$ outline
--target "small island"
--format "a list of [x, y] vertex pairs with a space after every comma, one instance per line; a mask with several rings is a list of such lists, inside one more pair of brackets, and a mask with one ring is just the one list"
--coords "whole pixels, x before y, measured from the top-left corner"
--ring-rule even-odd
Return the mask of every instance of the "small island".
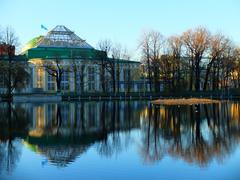
[[220, 102], [221, 101], [217, 100], [202, 98], [180, 98], [178, 99], [160, 99], [152, 101], [151, 103], [155, 105], [188, 105], [201, 104], [205, 104], [220, 103]]

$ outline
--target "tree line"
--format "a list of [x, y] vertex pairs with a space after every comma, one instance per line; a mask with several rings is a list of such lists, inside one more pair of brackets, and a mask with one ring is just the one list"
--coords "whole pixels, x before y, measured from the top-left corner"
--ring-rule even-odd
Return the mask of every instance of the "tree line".
[[14, 90], [20, 90], [26, 87], [29, 82], [29, 80], [30, 76], [27, 67], [28, 69], [28, 64], [25, 58], [23, 57], [17, 57], [15, 54], [15, 49], [19, 47], [19, 40], [13, 28], [9, 26], [4, 28], [0, 28], [0, 45], [4, 45], [6, 49], [6, 53], [5, 51], [4, 54], [0, 54], [0, 80], [3, 86], [7, 88], [6, 96], [8, 100], [12, 101], [12, 95]]
[[142, 34], [140, 43], [138, 44], [141, 51], [141, 60], [143, 64], [142, 72], [142, 76], [148, 80], [149, 86], [151, 92], [160, 92], [160, 86], [164, 87], [164, 91], [172, 91], [172, 92], [181, 90], [186, 91], [215, 90], [233, 88], [238, 88], [240, 84], [239, 68], [240, 50], [231, 39], [221, 33], [212, 33], [207, 29], [203, 27], [199, 27], [187, 30], [180, 35], [176, 35], [166, 38], [159, 32], [153, 30]]
[[[124, 80], [127, 86], [127, 92], [131, 91], [131, 83], [136, 76], [140, 77], [144, 80], [145, 88], [157, 93], [163, 90], [167, 92], [186, 91], [199, 91], [220, 90], [232, 88], [239, 88], [240, 82], [240, 60], [240, 48], [236, 46], [232, 40], [222, 33], [213, 33], [203, 27], [196, 27], [198, 28], [188, 30], [179, 35], [164, 37], [160, 32], [152, 30], [142, 33], [138, 47], [141, 57], [141, 66], [138, 72], [133, 72], [130, 65], [126, 69]], [[120, 92], [120, 72], [123, 71], [118, 60], [121, 59], [130, 60], [130, 54], [127, 48], [123, 48], [121, 44], [117, 44], [108, 39], [98, 41], [97, 48], [104, 53], [99, 54], [100, 60], [93, 62], [99, 67], [99, 71], [94, 71], [95, 74], [99, 74], [100, 85], [102, 92], [109, 92], [109, 87], [111, 87], [111, 92], [117, 93]], [[80, 89], [81, 93], [88, 82], [83, 80], [86, 75], [87, 62], [79, 61], [74, 55], [69, 63], [69, 67], [66, 68], [64, 63], [56, 55], [56, 59], [52, 61], [45, 61], [42, 67], [54, 80], [57, 86], [57, 91], [61, 91], [61, 86], [62, 76], [64, 72], [72, 72], [74, 75], [75, 93]], [[29, 76], [29, 72], [27, 68], [27, 63], [14, 61], [14, 56], [9, 52], [7, 61], [1, 61], [0, 71], [4, 74], [4, 78], [5, 83], [8, 87], [8, 91], [9, 97], [15, 89], [20, 89], [24, 87], [28, 84]], [[9, 27], [0, 30], [0, 43], [3, 43], [18, 47], [19, 42], [14, 30]], [[76, 81], [78, 76], [80, 83]]]

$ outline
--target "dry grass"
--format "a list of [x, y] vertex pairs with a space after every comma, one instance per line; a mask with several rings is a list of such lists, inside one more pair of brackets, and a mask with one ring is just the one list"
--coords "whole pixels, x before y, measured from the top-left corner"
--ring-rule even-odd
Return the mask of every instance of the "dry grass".
[[153, 104], [162, 105], [186, 105], [201, 104], [205, 104], [218, 103], [221, 101], [217, 100], [210, 99], [198, 98], [190, 98], [184, 99], [186, 98], [183, 98], [179, 99], [160, 99], [152, 101]]

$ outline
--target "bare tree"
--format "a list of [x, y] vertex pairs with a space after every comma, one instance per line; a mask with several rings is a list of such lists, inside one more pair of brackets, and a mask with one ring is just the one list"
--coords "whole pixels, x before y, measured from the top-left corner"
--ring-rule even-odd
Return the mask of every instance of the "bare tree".
[[82, 94], [84, 91], [85, 81], [84, 83], [85, 71], [86, 65], [85, 60], [82, 60], [78, 59], [78, 57], [73, 54], [72, 55], [72, 59], [68, 61], [69, 63], [69, 67], [71, 72], [73, 72], [74, 78], [74, 86], [75, 90], [74, 88], [75, 93], [77, 93], [79, 89]]
[[78, 71], [79, 67], [78, 69], [79, 65], [79, 61], [73, 57], [72, 58], [69, 62], [70, 64], [70, 69], [72, 73], [73, 71], [74, 77], [74, 92], [77, 93], [77, 81]]
[[[120, 92], [120, 76], [121, 70], [120, 65], [120, 59], [125, 58], [127, 55], [127, 51], [123, 49], [121, 44], [119, 43], [117, 43], [113, 44], [111, 40], [106, 39], [104, 40], [99, 41], [98, 45], [97, 45], [99, 49], [106, 53], [101, 53], [101, 60], [99, 65], [101, 66], [100, 71], [101, 82], [103, 91], [105, 90], [105, 85], [108, 79], [107, 77], [109, 73], [110, 76], [113, 92]], [[110, 55], [113, 58], [109, 58]]]
[[15, 32], [15, 31], [12, 27], [8, 26], [7, 27], [2, 29], [2, 31], [0, 28], [0, 43], [5, 43], [5, 44], [17, 47], [20, 45], [18, 37]]
[[103, 39], [105, 40], [100, 40], [97, 45], [97, 48], [102, 51], [105, 51], [108, 57], [109, 55], [110, 57], [110, 51], [111, 53], [112, 47], [113, 45], [111, 44], [113, 44], [111, 40], [109, 39]]
[[[127, 93], [130, 93], [132, 81], [132, 78], [134, 74], [135, 73], [130, 71], [132, 71], [131, 66], [129, 62], [125, 62], [128, 64], [125, 67], [125, 73], [123, 68], [123, 72], [125, 84], [127, 84]], [[130, 61], [131, 56], [127, 48], [125, 47], [122, 52], [122, 57], [125, 61], [126, 60]]]
[[24, 87], [27, 85], [29, 78], [29, 74], [27, 71], [27, 63], [25, 62], [19, 62], [15, 60], [15, 50], [19, 45], [18, 37], [17, 36], [13, 28], [9, 27], [5, 27], [1, 32], [0, 35], [0, 43], [4, 44], [7, 48], [7, 61], [3, 60], [2, 59], [0, 68], [4, 76], [4, 80], [7, 85], [8, 93], [7, 91], [8, 99], [12, 101], [12, 94], [14, 90], [15, 89], [19, 89]]
[[235, 68], [235, 62], [240, 59], [238, 59], [237, 50], [233, 44], [231, 42], [226, 48], [223, 53], [221, 58], [217, 61], [216, 60], [214, 64], [216, 64], [213, 68], [213, 74], [212, 72], [213, 79], [212, 86], [213, 90], [218, 89], [220, 85], [221, 89], [225, 88], [225, 89], [229, 87], [230, 85], [230, 80], [231, 82], [234, 78], [234, 74], [237, 72]]
[[85, 73], [86, 66], [83, 62], [80, 66], [80, 75], [79, 73], [80, 77], [80, 90], [83, 94], [84, 91], [84, 88], [85, 84], [84, 79], [86, 74]]
[[172, 59], [172, 67], [173, 65], [172, 74], [172, 83], [173, 89], [175, 84], [174, 80], [175, 81], [176, 79], [176, 89], [180, 87], [181, 73], [181, 66], [184, 64], [181, 62], [182, 46], [182, 41], [180, 36], [172, 36], [168, 38], [168, 52], [170, 56]]
[[140, 43], [140, 47], [142, 51], [142, 60], [144, 64], [146, 64], [148, 74], [148, 78], [150, 86], [150, 91], [152, 91], [152, 79], [154, 82], [154, 86], [155, 92], [159, 92], [160, 88], [160, 64], [161, 50], [165, 42], [162, 34], [156, 31], [151, 31], [149, 32], [143, 34], [142, 39]]
[[193, 66], [194, 64], [195, 78], [195, 90], [198, 91], [200, 90], [200, 82], [201, 68], [201, 64], [204, 53], [205, 53], [209, 46], [210, 34], [207, 29], [206, 29], [202, 27], [199, 27], [193, 30], [191, 29], [183, 33], [182, 38], [184, 44], [188, 52], [190, 52], [191, 55], [190, 55]]
[[234, 82], [233, 83], [233, 84], [235, 88], [239, 88], [240, 86], [240, 73], [239, 75], [240, 69], [240, 49], [239, 47], [235, 49], [234, 54], [234, 69], [232, 73], [232, 78]]
[[106, 73], [107, 59], [111, 51], [112, 47], [112, 41], [108, 39], [104, 39], [106, 40], [100, 40], [97, 45], [98, 49], [102, 51], [103, 52], [105, 53], [101, 53], [100, 56], [101, 60], [100, 63], [98, 63], [100, 66], [100, 75], [102, 91], [105, 92], [106, 90]]
[[112, 53], [111, 51], [112, 55], [113, 63], [114, 63], [112, 67], [114, 67], [116, 76], [116, 85], [114, 86], [117, 86], [117, 91], [119, 94], [120, 88], [120, 63], [119, 61], [122, 57], [122, 48], [121, 44], [118, 43], [114, 45], [112, 49]]
[[45, 60], [43, 64], [43, 66], [46, 71], [50, 76], [54, 77], [55, 80], [57, 85], [57, 92], [61, 92], [61, 88], [62, 76], [64, 72], [64, 66], [62, 61], [61, 61], [57, 56], [55, 60]]
[[208, 81], [209, 75], [213, 65], [216, 61], [220, 61], [223, 57], [223, 54], [226, 50], [229, 45], [230, 40], [223, 35], [221, 34], [217, 34], [212, 36], [211, 36], [209, 44], [209, 60], [210, 58], [208, 65], [207, 63], [207, 67], [205, 75], [205, 79], [204, 83], [203, 90], [207, 90]]
[[147, 76], [149, 83], [150, 88], [150, 92], [152, 92], [152, 79], [151, 66], [150, 51], [150, 47], [151, 41], [150, 32], [144, 32], [141, 38], [139, 46], [141, 48], [142, 54], [142, 58], [143, 64], [147, 64], [146, 65], [144, 69], [147, 69]]
[[113, 57], [111, 60], [109, 57], [105, 63], [105, 66], [106, 70], [110, 76], [111, 80], [112, 88], [114, 93], [116, 93], [116, 65], [115, 60]]
[[[30, 78], [30, 76], [27, 70], [28, 67], [26, 62], [17, 62], [15, 61], [11, 62], [11, 64], [10, 69], [8, 62], [4, 61], [1, 61], [0, 63], [0, 67], [1, 73], [2, 73], [4, 78], [4, 82], [8, 85], [8, 93], [12, 94], [14, 90], [19, 90], [27, 86]], [[9, 70], [11, 71], [10, 77], [8, 76], [9, 74]]]

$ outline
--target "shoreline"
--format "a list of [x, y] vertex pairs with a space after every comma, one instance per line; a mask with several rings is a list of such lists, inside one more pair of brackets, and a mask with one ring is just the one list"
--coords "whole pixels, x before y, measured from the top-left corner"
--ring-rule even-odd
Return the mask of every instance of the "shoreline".
[[[222, 100], [228, 100], [230, 99], [235, 100], [239, 100], [240, 96], [236, 96], [230, 95], [231, 96], [221, 95], [216, 96], [218, 95], [199, 96], [201, 95], [195, 96], [165, 96], [157, 95], [131, 94], [126, 95], [124, 94], [115, 94], [117, 95], [111, 94], [87, 94], [83, 95], [65, 94], [48, 93], [40, 94], [33, 94], [27, 93], [29, 94], [17, 94], [13, 95], [13, 102], [54, 102], [75, 101], [83, 101], [81, 100], [88, 101], [99, 101], [104, 100], [108, 101], [115, 100], [140, 100], [153, 101], [161, 99], [170, 99], [168, 100], [175, 99], [182, 99], [197, 98], [201, 99]], [[9, 100], [7, 98], [1, 97], [0, 102], [4, 102]]]

